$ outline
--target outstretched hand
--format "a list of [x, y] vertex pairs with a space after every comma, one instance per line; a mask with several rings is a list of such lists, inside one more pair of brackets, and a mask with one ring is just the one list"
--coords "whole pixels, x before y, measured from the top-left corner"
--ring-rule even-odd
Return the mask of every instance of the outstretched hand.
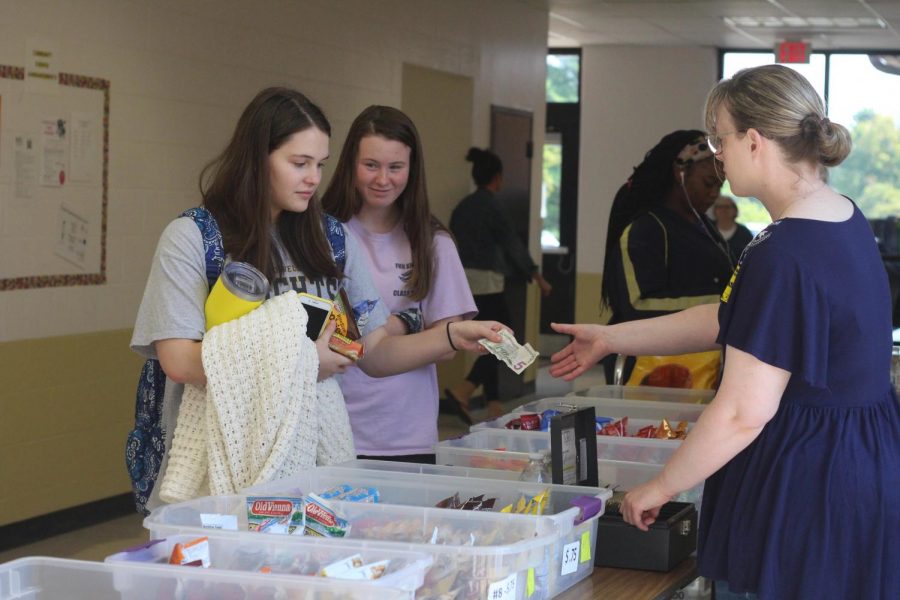
[[488, 351], [478, 341], [485, 338], [493, 342], [500, 343], [502, 339], [498, 332], [505, 330], [513, 331], [501, 323], [494, 321], [483, 321], [465, 320], [452, 322], [447, 330], [452, 346], [456, 349], [484, 355]]
[[569, 382], [581, 375], [612, 351], [602, 334], [602, 326], [585, 324], [561, 324], [551, 323], [551, 327], [557, 332], [573, 336], [572, 341], [564, 348], [551, 356], [551, 366], [549, 371], [552, 377], [560, 377]]

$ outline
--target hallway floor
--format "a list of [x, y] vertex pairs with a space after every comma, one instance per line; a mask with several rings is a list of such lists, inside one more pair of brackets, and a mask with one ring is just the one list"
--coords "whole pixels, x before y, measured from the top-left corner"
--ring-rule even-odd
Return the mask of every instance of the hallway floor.
[[[112, 554], [147, 541], [147, 532], [142, 525], [143, 517], [137, 514], [118, 518], [90, 527], [0, 552], [0, 563], [27, 556], [46, 556], [100, 561]], [[575, 389], [582, 389], [605, 382], [601, 368], [596, 368], [571, 384], [553, 379], [548, 372], [548, 361], [542, 358], [535, 384], [536, 393], [507, 401], [503, 409], [508, 412], [517, 406], [537, 398], [563, 396]], [[439, 436], [441, 440], [468, 434], [468, 428], [457, 416], [441, 414], [439, 418]], [[487, 409], [472, 410], [473, 417], [477, 421], [486, 420]]]

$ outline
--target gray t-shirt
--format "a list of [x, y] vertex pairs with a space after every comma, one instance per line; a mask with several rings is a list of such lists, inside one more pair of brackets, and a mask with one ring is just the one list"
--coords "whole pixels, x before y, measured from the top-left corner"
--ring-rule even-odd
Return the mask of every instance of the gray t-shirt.
[[[170, 223], [162, 233], [153, 261], [131, 340], [131, 349], [147, 358], [158, 358], [154, 344], [157, 340], [170, 339], [202, 340], [205, 333], [204, 305], [209, 291], [206, 275], [204, 249], [200, 231], [192, 219], [183, 216]], [[361, 335], [365, 336], [384, 324], [390, 314], [371, 279], [363, 249], [354, 234], [344, 225], [346, 244], [346, 260], [343, 279], [331, 278], [309, 279], [295, 266], [281, 246], [277, 244], [285, 266], [282, 276], [270, 283], [269, 298], [293, 289], [333, 300], [342, 286], [345, 290], [356, 315]], [[160, 505], [158, 492], [167, 463], [167, 456], [183, 392], [183, 385], [167, 380], [163, 408], [163, 423], [166, 433], [166, 450], [159, 476], [148, 505], [150, 510]]]

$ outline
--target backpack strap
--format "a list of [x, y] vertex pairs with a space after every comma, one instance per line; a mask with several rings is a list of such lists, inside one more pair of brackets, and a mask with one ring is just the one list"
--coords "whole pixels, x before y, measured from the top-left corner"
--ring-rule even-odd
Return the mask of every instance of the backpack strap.
[[342, 223], [335, 217], [326, 213], [323, 218], [323, 226], [338, 268], [343, 272], [346, 264], [346, 245], [345, 232]]
[[204, 246], [205, 262], [205, 267], [208, 284], [210, 291], [224, 268], [225, 253], [222, 236], [216, 221], [205, 207], [195, 207], [185, 211], [179, 216], [191, 218], [200, 230]]
[[[166, 377], [158, 360], [148, 359], [143, 366], [137, 388], [135, 410], [135, 424], [126, 441], [126, 465], [132, 484], [133, 494], [137, 511], [147, 515], [146, 506], [158, 477], [164, 453], [166, 433], [162, 426], [163, 401], [165, 393]], [[180, 216], [191, 218], [200, 230], [204, 246], [205, 268], [209, 289], [213, 286], [224, 268], [225, 253], [221, 233], [213, 216], [204, 207], [196, 207], [183, 212]]]

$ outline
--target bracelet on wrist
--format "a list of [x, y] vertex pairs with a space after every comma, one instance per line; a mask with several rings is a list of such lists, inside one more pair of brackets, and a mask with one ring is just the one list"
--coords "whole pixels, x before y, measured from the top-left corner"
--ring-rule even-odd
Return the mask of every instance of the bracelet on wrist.
[[448, 341], [450, 346], [453, 351], [459, 351], [459, 350], [454, 344], [452, 340], [450, 329], [451, 321], [448, 321], [446, 327], [446, 332]]

